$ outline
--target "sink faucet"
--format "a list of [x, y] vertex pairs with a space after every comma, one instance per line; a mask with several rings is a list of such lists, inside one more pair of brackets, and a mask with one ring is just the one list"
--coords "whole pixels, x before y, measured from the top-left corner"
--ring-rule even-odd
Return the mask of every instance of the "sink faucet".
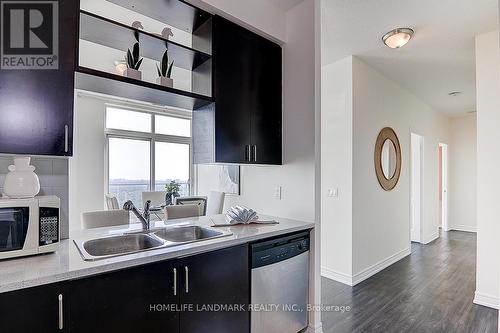
[[140, 220], [143, 225], [143, 229], [146, 230], [150, 230], [150, 211], [151, 201], [147, 200], [144, 205], [143, 213], [141, 214], [138, 210], [134, 205], [131, 200], [129, 200], [123, 205], [123, 209], [127, 211], [132, 211], [136, 217]]

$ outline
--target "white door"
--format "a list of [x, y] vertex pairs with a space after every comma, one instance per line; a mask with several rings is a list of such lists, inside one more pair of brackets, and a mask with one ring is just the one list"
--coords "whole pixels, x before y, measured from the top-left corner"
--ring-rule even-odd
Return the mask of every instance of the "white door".
[[412, 242], [421, 242], [421, 232], [422, 228], [421, 224], [422, 218], [422, 210], [423, 164], [423, 137], [419, 135], [412, 133], [411, 136], [411, 189], [410, 199], [411, 205], [410, 218], [411, 222], [410, 229], [410, 237]]
[[442, 162], [441, 169], [442, 167], [441, 190], [442, 190], [441, 197], [442, 198], [441, 203], [441, 226], [444, 231], [449, 231], [448, 220], [448, 144], [439, 144], [442, 150]]

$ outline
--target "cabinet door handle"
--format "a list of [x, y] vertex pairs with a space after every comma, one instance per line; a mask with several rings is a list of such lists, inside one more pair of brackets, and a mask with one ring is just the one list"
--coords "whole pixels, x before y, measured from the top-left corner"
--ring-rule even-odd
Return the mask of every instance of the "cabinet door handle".
[[254, 145], [253, 148], [253, 161], [256, 162], [257, 162], [257, 145]]
[[173, 295], [176, 296], [177, 296], [177, 270], [175, 267], [173, 270]]
[[251, 147], [250, 145], [246, 145], [245, 148], [245, 161], [250, 162], [251, 160]]
[[65, 134], [64, 149], [66, 153], [68, 152], [69, 148], [69, 126], [67, 125], [65, 125]]
[[63, 330], [64, 326], [64, 322], [63, 315], [64, 317], [63, 308], [63, 295], [61, 294], [58, 295], [59, 314], [59, 321], [58, 326], [59, 330]]
[[185, 292], [188, 293], [189, 293], [189, 270], [187, 266], [185, 266]]

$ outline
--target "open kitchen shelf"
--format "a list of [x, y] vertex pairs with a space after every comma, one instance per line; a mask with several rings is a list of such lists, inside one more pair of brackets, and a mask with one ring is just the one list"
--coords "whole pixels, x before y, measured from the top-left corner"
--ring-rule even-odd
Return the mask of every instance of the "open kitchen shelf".
[[127, 99], [143, 101], [161, 105], [166, 105], [179, 108], [194, 110], [212, 103], [214, 99], [210, 97], [177, 89], [162, 86], [152, 83], [105, 72], [85, 67], [79, 66], [76, 71], [75, 88], [80, 90], [107, 95], [120, 97]]
[[[212, 93], [212, 58], [211, 54], [212, 16], [207, 13], [178, 0], [147, 1], [147, 7], [138, 2], [137, 4], [111, 1], [129, 9], [141, 13], [140, 8], [153, 8], [162, 14], [162, 22], [192, 32], [192, 48], [166, 39], [158, 35], [140, 30], [101, 16], [80, 9], [80, 39], [98, 45], [117, 50], [125, 56], [127, 49], [131, 49], [136, 41], [140, 42], [140, 56], [150, 60], [160, 61], [167, 48], [169, 52], [169, 59], [174, 61], [174, 66], [191, 72], [191, 91], [161, 86], [149, 81], [137, 80], [106, 71], [102, 66], [98, 69], [89, 64], [82, 59], [76, 70], [75, 89], [124, 98], [148, 102], [161, 105], [194, 110], [213, 102]], [[205, 52], [200, 50], [210, 50]]]
[[162, 22], [193, 34], [208, 21], [211, 19], [212, 15], [183, 1], [177, 0], [106, 0], [108, 1], [156, 20]]
[[166, 49], [169, 51], [169, 58], [174, 60], [174, 66], [189, 70], [194, 70], [207, 61], [211, 59], [210, 55], [204, 52], [198, 51], [150, 33], [135, 29], [118, 22], [84, 11], [80, 11], [80, 39], [106, 46], [111, 48], [125, 51], [132, 48], [137, 39], [139, 40], [141, 49], [141, 56], [160, 61]]

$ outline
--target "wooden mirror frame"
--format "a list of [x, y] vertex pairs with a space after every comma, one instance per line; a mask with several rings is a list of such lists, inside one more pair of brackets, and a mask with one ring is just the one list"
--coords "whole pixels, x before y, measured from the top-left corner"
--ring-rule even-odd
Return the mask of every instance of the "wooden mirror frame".
[[[374, 160], [375, 170], [378, 181], [381, 186], [385, 191], [389, 191], [393, 190], [396, 186], [399, 180], [401, 172], [402, 160], [402, 156], [400, 143], [398, 138], [394, 130], [390, 127], [386, 127], [381, 130], [379, 134], [375, 145]], [[396, 166], [394, 174], [390, 179], [386, 178], [383, 171], [381, 158], [382, 150], [384, 144], [386, 140], [390, 140], [393, 144], [395, 148], [396, 152]]]

